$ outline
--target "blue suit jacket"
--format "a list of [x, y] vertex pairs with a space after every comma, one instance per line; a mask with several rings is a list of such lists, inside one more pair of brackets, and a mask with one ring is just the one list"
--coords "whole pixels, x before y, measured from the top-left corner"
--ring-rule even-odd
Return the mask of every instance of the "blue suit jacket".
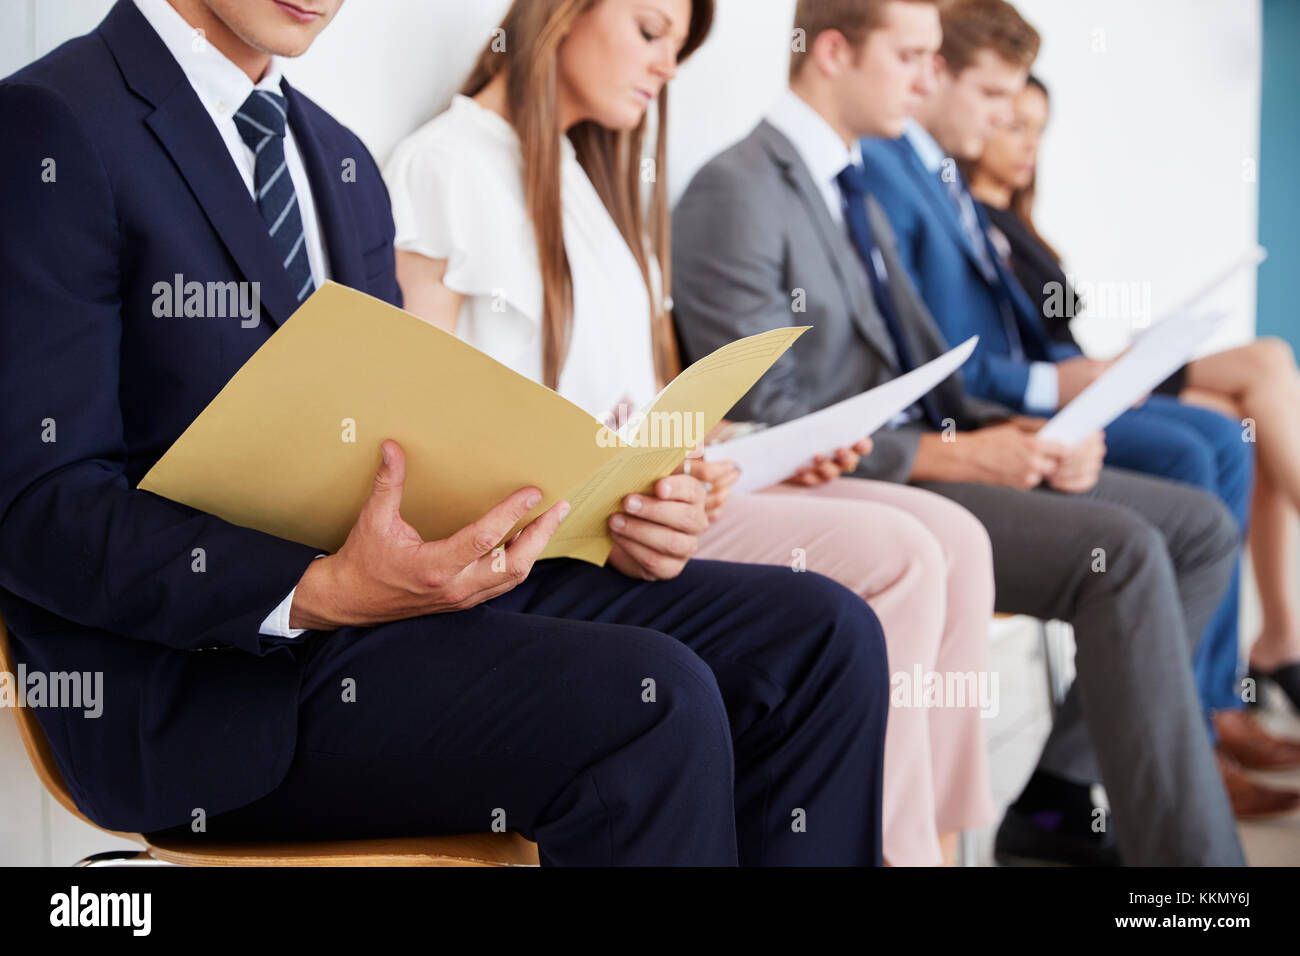
[[[1011, 308], [1025, 355], [1023, 361], [1013, 358], [999, 294], [981, 271], [975, 248], [967, 237], [956, 208], [937, 177], [928, 171], [906, 137], [895, 140], [863, 139], [861, 145], [869, 189], [884, 208], [897, 238], [900, 256], [929, 309], [949, 343], [959, 343], [976, 334], [980, 336], [979, 347], [963, 369], [964, 382], [970, 393], [1021, 411], [1029, 373], [1029, 361], [1061, 361], [1080, 354], [1076, 348], [1050, 341], [1032, 302], [998, 255], [991, 255], [1011, 297]], [[987, 231], [988, 224], [980, 210], [982, 224]]]
[[[261, 216], [212, 121], [166, 47], [130, 0], [120, 0], [99, 27], [0, 82], [0, 124], [7, 142], [0, 156], [0, 606], [19, 662], [42, 672], [103, 672], [103, 716], [86, 719], [79, 708], [35, 710], [75, 803], [97, 824], [118, 830], [147, 831], [187, 823], [196, 807], [211, 815], [250, 802], [279, 784], [294, 752], [301, 649], [257, 634], [262, 621], [296, 584], [316, 551], [243, 528], [134, 488], [148, 469], [295, 307], [295, 296]], [[313, 187], [333, 279], [399, 305], [389, 201], [378, 169], [360, 140], [286, 83], [288, 115]], [[247, 328], [239, 318], [156, 317], [154, 286], [179, 276], [190, 282], [260, 282], [261, 322]]]

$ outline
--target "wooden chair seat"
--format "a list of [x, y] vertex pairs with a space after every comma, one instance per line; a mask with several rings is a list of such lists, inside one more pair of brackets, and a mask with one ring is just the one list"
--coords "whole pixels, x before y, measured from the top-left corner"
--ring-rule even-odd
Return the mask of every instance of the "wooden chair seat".
[[152, 859], [187, 866], [475, 866], [538, 866], [538, 846], [515, 832], [459, 835], [296, 843], [241, 843], [219, 844], [147, 841], [147, 853]]

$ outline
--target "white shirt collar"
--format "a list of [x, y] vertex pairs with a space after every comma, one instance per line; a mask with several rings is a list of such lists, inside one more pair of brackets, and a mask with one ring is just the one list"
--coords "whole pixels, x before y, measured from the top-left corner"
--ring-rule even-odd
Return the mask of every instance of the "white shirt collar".
[[133, 0], [173, 56], [207, 109], [223, 115], [234, 114], [256, 87], [283, 96], [280, 86], [282, 71], [280, 57], [273, 57], [264, 77], [255, 85], [243, 71], [207, 41], [165, 0]]
[[837, 176], [851, 162], [858, 162], [860, 155], [856, 142], [851, 150], [827, 120], [794, 91], [787, 88], [767, 115], [767, 121], [791, 141], [819, 187], [829, 183], [834, 184]]
[[926, 169], [932, 173], [940, 172], [947, 157], [943, 149], [929, 132], [916, 121], [908, 118], [904, 135], [915, 151]]

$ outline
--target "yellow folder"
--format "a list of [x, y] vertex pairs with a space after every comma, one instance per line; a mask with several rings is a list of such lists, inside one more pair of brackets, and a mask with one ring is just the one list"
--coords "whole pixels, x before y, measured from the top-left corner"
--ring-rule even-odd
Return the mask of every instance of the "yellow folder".
[[733, 342], [689, 367], [618, 434], [578, 406], [417, 317], [351, 288], [327, 281], [294, 313], [237, 373], [139, 483], [140, 488], [250, 528], [333, 553], [342, 545], [370, 492], [382, 440], [395, 439], [405, 450], [408, 470], [400, 514], [427, 540], [445, 539], [521, 487], [537, 486], [544, 500], [514, 531], [563, 498], [573, 507], [541, 557], [571, 557], [603, 565], [611, 548], [606, 523], [628, 493], [649, 493], [655, 481], [674, 471], [702, 438], [808, 327], [781, 328]]

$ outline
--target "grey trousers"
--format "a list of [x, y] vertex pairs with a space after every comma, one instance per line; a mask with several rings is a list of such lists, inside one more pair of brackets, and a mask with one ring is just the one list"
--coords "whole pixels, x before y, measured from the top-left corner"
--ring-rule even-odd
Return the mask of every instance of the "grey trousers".
[[1191, 486], [1108, 468], [1093, 491], [1077, 496], [1044, 489], [1027, 492], [981, 484], [925, 483], [921, 486], [964, 505], [984, 523], [993, 545], [998, 611], [1066, 621], [1075, 628], [1077, 677], [1058, 713], [1037, 767], [1080, 783], [1103, 782], [1120, 853], [1127, 865], [1244, 865], [1235, 825], [1209, 741], [1191, 669], [1192, 653], [1228, 586], [1239, 539], [1231, 515], [1216, 498]]

